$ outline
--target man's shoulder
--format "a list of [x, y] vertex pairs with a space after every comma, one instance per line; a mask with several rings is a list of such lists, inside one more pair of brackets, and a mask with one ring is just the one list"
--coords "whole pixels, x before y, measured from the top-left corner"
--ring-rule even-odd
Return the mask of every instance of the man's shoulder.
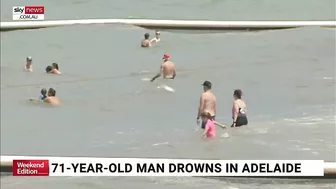
[[208, 91], [208, 94], [213, 97], [215, 98], [217, 96], [211, 91], [212, 90]]
[[216, 96], [210, 91], [206, 91], [208, 92], [204, 92], [202, 95], [202, 97], [216, 100]]
[[143, 44], [145, 44], [150, 43], [148, 42], [150, 41], [145, 39], [140, 42]]

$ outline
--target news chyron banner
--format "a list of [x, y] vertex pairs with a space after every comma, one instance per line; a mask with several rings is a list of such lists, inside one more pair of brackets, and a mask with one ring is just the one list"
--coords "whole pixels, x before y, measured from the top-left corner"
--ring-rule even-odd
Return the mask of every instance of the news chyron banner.
[[178, 159], [154, 159], [132, 158], [65, 158], [27, 159], [17, 159], [13, 160], [13, 176], [176, 176], [253, 176], [265, 176], [269, 177], [276, 176], [292, 176], [296, 177], [305, 176], [324, 176], [324, 160], [210, 160]]
[[44, 20], [44, 14], [45, 10], [44, 6], [14, 6], [13, 9], [13, 20], [31, 20], [29, 21], [36, 20]]

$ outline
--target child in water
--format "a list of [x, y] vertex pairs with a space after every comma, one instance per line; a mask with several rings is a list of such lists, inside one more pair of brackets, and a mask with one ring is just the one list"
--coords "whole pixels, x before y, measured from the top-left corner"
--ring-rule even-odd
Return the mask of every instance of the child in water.
[[41, 89], [41, 93], [38, 99], [34, 98], [30, 98], [29, 100], [31, 101], [38, 102], [43, 101], [48, 97], [47, 94], [47, 90], [48, 89], [45, 88]]
[[203, 136], [209, 138], [215, 137], [216, 133], [216, 123], [212, 118], [211, 114], [207, 112], [203, 112], [201, 115], [201, 119], [206, 123], [204, 131]]
[[43, 99], [47, 98], [47, 89], [45, 88], [44, 87], [41, 91], [41, 92], [39, 99], [41, 100], [45, 100]]

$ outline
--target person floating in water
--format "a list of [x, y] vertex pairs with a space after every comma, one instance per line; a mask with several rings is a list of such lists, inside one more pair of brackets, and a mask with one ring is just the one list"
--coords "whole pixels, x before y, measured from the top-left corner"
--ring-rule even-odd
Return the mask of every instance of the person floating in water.
[[42, 100], [46, 99], [47, 97], [47, 89], [45, 88], [44, 87], [41, 91], [41, 93], [39, 99]]
[[156, 42], [156, 43], [160, 42], [160, 33], [157, 29], [155, 33], [155, 38], [153, 38], [150, 42], [151, 44]]
[[52, 66], [48, 65], [50, 66], [47, 66], [45, 70], [47, 72], [45, 73], [50, 73], [52, 70]]
[[24, 68], [24, 71], [28, 72], [32, 72], [33, 70], [32, 61], [32, 57], [30, 56], [26, 58], [26, 64]]
[[42, 101], [47, 98], [47, 90], [48, 89], [45, 88], [41, 89], [41, 93], [38, 99], [32, 98], [30, 98], [30, 101], [34, 101], [39, 102], [37, 101]]
[[[201, 115], [202, 112], [206, 112], [210, 113], [212, 121], [213, 120], [215, 120], [216, 110], [216, 96], [212, 93], [211, 89], [212, 87], [212, 83], [209, 81], [204, 81], [203, 86], [204, 93], [201, 95], [200, 100], [196, 121], [199, 126], [199, 119]], [[202, 121], [201, 127], [204, 129], [206, 125], [204, 121]]]
[[60, 103], [60, 101], [58, 97], [56, 97], [56, 90], [52, 88], [51, 87], [48, 91], [48, 97], [43, 100], [44, 102], [49, 103], [53, 105], [59, 105]]
[[163, 58], [164, 62], [161, 64], [159, 73], [154, 76], [150, 81], [152, 82], [156, 79], [160, 77], [162, 74], [164, 79], [175, 79], [176, 75], [176, 68], [174, 63], [170, 61], [170, 55], [168, 54], [164, 54]]
[[205, 127], [204, 128], [203, 136], [209, 138], [215, 137], [216, 133], [216, 123], [212, 118], [211, 114], [208, 112], [204, 112], [201, 114], [201, 118], [204, 123]]
[[45, 70], [46, 70], [47, 73], [52, 74], [61, 74], [60, 70], [59, 72], [59, 67], [57, 63], [53, 63], [51, 66], [47, 66]]
[[150, 47], [151, 45], [151, 41], [149, 39], [150, 36], [149, 33], [145, 33], [147, 34], [144, 34], [144, 38], [141, 42], [141, 47]]
[[240, 89], [236, 89], [233, 94], [234, 98], [234, 102], [232, 108], [232, 113], [233, 125], [232, 123], [231, 127], [237, 127], [241, 126], [246, 125], [248, 124], [248, 120], [246, 115], [247, 111], [247, 107], [244, 101], [243, 99], [242, 101], [242, 92]]

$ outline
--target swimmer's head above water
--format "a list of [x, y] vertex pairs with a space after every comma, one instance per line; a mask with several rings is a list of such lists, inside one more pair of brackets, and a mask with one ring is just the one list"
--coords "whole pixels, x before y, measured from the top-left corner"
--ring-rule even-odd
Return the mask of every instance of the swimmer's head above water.
[[148, 40], [150, 36], [150, 34], [149, 33], [145, 33], [144, 36], [146, 40]]
[[52, 88], [49, 88], [48, 92], [48, 96], [54, 97], [55, 95], [56, 97], [56, 90]]
[[160, 38], [160, 33], [157, 29], [155, 33], [156, 37], [156, 38]]
[[31, 65], [32, 63], [32, 57], [30, 56], [26, 58], [27, 65]]
[[42, 90], [41, 88], [41, 93], [39, 99], [42, 100], [46, 99], [47, 97], [47, 90], [48, 89], [44, 88]]
[[50, 73], [48, 72], [52, 71], [53, 67], [52, 69], [52, 66], [47, 66], [45, 70], [46, 70], [46, 73]]
[[42, 95], [46, 95], [47, 94], [47, 90], [48, 89], [45, 88], [41, 89], [41, 93]]
[[59, 70], [59, 67], [57, 63], [53, 63], [52, 66], [53, 69], [55, 69]]

